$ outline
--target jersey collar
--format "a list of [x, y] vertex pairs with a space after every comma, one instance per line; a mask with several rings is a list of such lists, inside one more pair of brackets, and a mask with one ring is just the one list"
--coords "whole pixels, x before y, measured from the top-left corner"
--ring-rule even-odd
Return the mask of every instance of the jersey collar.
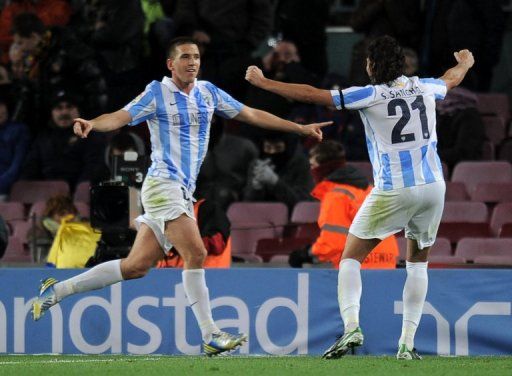
[[[164, 76], [163, 80], [162, 78], [162, 83], [167, 87], [173, 92], [180, 92], [183, 94], [187, 95], [186, 93], [179, 89], [169, 76]], [[194, 85], [192, 90], [191, 93], [197, 86], [197, 77], [194, 81]]]

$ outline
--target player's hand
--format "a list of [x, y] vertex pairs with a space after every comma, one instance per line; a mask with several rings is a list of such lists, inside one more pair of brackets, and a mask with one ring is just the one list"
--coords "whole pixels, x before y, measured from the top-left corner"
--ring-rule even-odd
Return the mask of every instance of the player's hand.
[[457, 52], [454, 52], [454, 56], [457, 62], [464, 65], [468, 68], [472, 67], [474, 63], [474, 59], [473, 55], [470, 50], [465, 49]]
[[332, 120], [327, 122], [318, 123], [314, 123], [306, 125], [305, 125], [301, 127], [302, 131], [302, 135], [315, 138], [317, 141], [321, 142], [323, 137], [323, 134], [321, 128], [333, 124]]
[[73, 130], [75, 134], [81, 138], [86, 138], [89, 133], [92, 129], [93, 127], [90, 121], [82, 119], [83, 118], [75, 118], [74, 121]]
[[249, 66], [247, 69], [245, 79], [251, 83], [253, 85], [257, 87], [261, 87], [262, 83], [263, 82], [265, 78], [263, 74], [262, 70], [255, 66]]

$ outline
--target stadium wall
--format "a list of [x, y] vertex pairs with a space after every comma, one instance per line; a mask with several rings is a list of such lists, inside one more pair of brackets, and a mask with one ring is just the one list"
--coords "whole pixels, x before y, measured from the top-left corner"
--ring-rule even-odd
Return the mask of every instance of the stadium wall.
[[[186, 300], [179, 270], [153, 270], [144, 279], [124, 282], [102, 290], [71, 297], [54, 307], [37, 323], [30, 318], [30, 306], [40, 280], [50, 274], [61, 280], [76, 274], [81, 270], [0, 269], [0, 353], [34, 354], [39, 353], [93, 354], [108, 353], [157, 354], [199, 354], [201, 340], [199, 331]], [[207, 270], [207, 276], [214, 316], [221, 328], [249, 333], [249, 343], [239, 351], [243, 354], [321, 354], [335, 339], [342, 327], [336, 296], [337, 273], [333, 270], [259, 269]], [[495, 355], [510, 354], [512, 350], [512, 274], [509, 270], [431, 270], [428, 296], [415, 345], [422, 354], [459, 355]], [[366, 342], [357, 354], [394, 354], [401, 327], [402, 289], [405, 278], [405, 270], [388, 271], [363, 271], [363, 289], [361, 322]]]

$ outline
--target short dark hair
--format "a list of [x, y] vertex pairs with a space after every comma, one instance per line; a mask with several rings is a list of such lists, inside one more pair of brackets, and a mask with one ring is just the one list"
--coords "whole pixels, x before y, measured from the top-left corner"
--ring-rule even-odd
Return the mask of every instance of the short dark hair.
[[28, 38], [34, 33], [41, 35], [45, 32], [45, 27], [43, 23], [39, 17], [35, 14], [30, 12], [25, 12], [19, 14], [14, 18], [12, 28], [12, 35], [16, 34], [24, 38]]
[[167, 57], [169, 58], [173, 57], [176, 52], [176, 48], [181, 45], [190, 44], [198, 45], [197, 41], [190, 37], [178, 37], [171, 40], [167, 51]]
[[326, 140], [310, 149], [309, 156], [311, 157], [315, 157], [318, 164], [321, 164], [326, 162], [333, 161], [345, 160], [346, 154], [344, 147], [341, 143], [333, 140]]
[[402, 47], [398, 43], [394, 38], [386, 35], [375, 39], [368, 45], [367, 55], [370, 61], [372, 75], [371, 76], [372, 83], [377, 84], [386, 84], [396, 79], [404, 73], [405, 65], [405, 59]]

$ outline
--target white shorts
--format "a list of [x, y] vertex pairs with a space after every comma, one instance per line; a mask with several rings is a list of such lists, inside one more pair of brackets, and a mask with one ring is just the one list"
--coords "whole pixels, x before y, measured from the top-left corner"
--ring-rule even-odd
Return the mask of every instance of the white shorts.
[[141, 194], [141, 199], [145, 214], [139, 216], [134, 220], [138, 229], [142, 223], [148, 225], [154, 233], [165, 254], [174, 246], [169, 241], [165, 235], [165, 223], [175, 219], [184, 214], [195, 220], [193, 204], [194, 200], [191, 193], [186, 190], [182, 185], [169, 179], [147, 176], [143, 184]]
[[383, 239], [404, 229], [406, 238], [417, 240], [419, 249], [431, 246], [435, 241], [444, 206], [445, 186], [444, 180], [433, 183], [388, 191], [384, 191], [374, 188], [366, 198], [353, 221], [349, 232], [361, 239]]

